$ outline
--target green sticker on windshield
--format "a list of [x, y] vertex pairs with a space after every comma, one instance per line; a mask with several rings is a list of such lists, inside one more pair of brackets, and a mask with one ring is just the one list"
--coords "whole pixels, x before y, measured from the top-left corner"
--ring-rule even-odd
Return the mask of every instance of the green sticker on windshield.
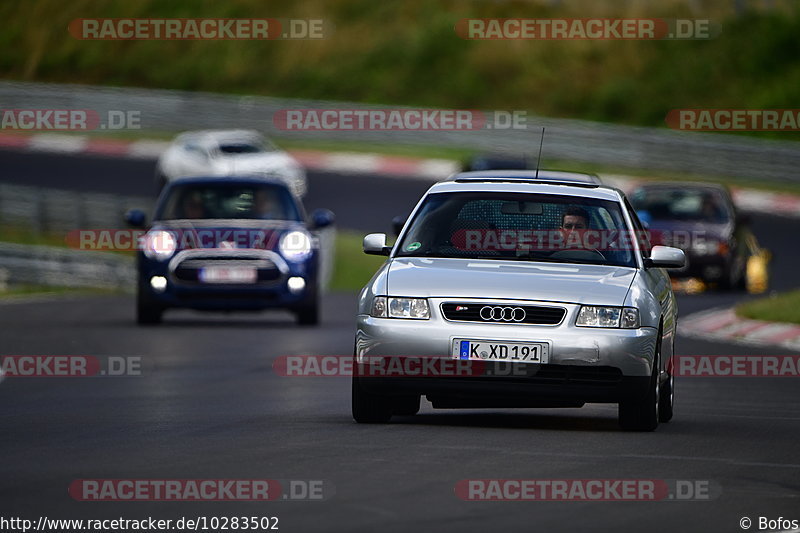
[[406, 246], [406, 251], [414, 251], [420, 248], [422, 243], [418, 242], [413, 242]]

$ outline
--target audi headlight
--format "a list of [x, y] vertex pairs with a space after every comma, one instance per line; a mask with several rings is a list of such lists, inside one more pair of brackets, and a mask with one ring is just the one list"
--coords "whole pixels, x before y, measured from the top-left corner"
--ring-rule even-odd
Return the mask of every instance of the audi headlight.
[[177, 247], [177, 242], [175, 237], [172, 232], [160, 230], [149, 231], [144, 237], [142, 245], [143, 252], [146, 257], [162, 261], [172, 256]]
[[430, 319], [430, 311], [427, 299], [422, 298], [389, 297], [383, 296], [377, 296], [373, 300], [370, 316], [382, 318], [426, 319]]
[[308, 233], [304, 231], [295, 230], [287, 233], [282, 236], [279, 243], [279, 250], [285, 259], [295, 262], [300, 262], [306, 259], [311, 255], [312, 247], [311, 239]]
[[576, 326], [586, 327], [607, 328], [616, 328], [635, 329], [639, 327], [639, 316], [638, 309], [627, 307], [611, 307], [589, 306], [582, 306], [577, 316]]

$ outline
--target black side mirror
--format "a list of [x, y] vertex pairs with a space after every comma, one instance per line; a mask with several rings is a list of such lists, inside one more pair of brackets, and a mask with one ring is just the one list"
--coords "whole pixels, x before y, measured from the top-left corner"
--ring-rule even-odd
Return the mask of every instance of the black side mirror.
[[395, 236], [399, 236], [407, 220], [407, 216], [401, 215], [397, 215], [392, 220], [392, 225], [393, 231]]
[[143, 228], [146, 223], [146, 215], [142, 210], [138, 209], [131, 209], [124, 214], [124, 221], [129, 225], [133, 227], [139, 228]]
[[335, 221], [335, 216], [333, 212], [327, 209], [318, 209], [311, 213], [311, 229], [319, 229], [327, 227], [333, 225]]

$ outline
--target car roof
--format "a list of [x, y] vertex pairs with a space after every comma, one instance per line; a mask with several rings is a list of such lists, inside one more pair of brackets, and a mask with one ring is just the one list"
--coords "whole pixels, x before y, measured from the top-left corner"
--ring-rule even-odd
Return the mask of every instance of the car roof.
[[468, 180], [477, 181], [504, 181], [521, 180], [552, 181], [598, 185], [602, 184], [600, 178], [595, 174], [568, 171], [550, 170], [485, 170], [481, 171], [475, 171], [461, 172], [450, 176], [449, 180], [454, 181], [464, 181]]
[[464, 172], [453, 175], [450, 179], [434, 184], [427, 193], [462, 192], [501, 192], [549, 194], [620, 201], [623, 195], [618, 189], [596, 184], [565, 180], [542, 180], [540, 170], [540, 179], [525, 179], [525, 176], [515, 176], [516, 172], [508, 171], [482, 171], [478, 172]]
[[210, 130], [202, 130], [188, 131], [180, 134], [175, 138], [175, 142], [187, 142], [191, 141], [200, 143], [215, 144], [226, 142], [262, 141], [265, 138], [256, 130], [239, 129], [217, 130]]
[[729, 188], [723, 184], [703, 182], [675, 181], [663, 181], [659, 182], [648, 182], [637, 184], [633, 190], [640, 189], [676, 189], [683, 190], [687, 189], [706, 190], [712, 190], [727, 193], [729, 192]]
[[168, 186], [188, 184], [228, 184], [232, 183], [253, 184], [262, 184], [266, 183], [283, 187], [288, 188], [286, 183], [283, 179], [267, 176], [263, 177], [250, 175], [239, 176], [235, 175], [227, 175], [223, 176], [196, 176], [182, 177], [171, 181]]

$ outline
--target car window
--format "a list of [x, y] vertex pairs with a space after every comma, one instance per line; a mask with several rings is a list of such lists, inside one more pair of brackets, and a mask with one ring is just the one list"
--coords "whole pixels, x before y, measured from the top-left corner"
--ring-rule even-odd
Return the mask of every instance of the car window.
[[273, 220], [301, 220], [301, 212], [292, 195], [286, 187], [274, 184], [182, 184], [171, 186], [156, 215], [156, 220], [189, 219], [250, 219]]
[[647, 258], [651, 255], [652, 245], [649, 231], [645, 229], [634, 208], [632, 207], [627, 198], [625, 198], [624, 203], [630, 217], [634, 226], [634, 230], [640, 250], [641, 255], [643, 259]]
[[722, 194], [717, 191], [709, 189], [682, 188], [642, 187], [633, 192], [630, 198], [631, 203], [637, 211], [644, 212], [649, 219], [655, 221], [696, 221], [714, 223], [724, 223], [729, 221], [732, 216], [731, 210]]
[[430, 194], [424, 201], [396, 249], [396, 256], [453, 257], [556, 262], [567, 262], [635, 266], [633, 247], [629, 242], [630, 232], [617, 202], [574, 196], [548, 195], [524, 193], [502, 193], [461, 192]]
[[223, 155], [238, 154], [260, 153], [265, 151], [264, 147], [259, 144], [251, 142], [232, 142], [228, 143], [223, 143], [219, 145], [219, 150]]

